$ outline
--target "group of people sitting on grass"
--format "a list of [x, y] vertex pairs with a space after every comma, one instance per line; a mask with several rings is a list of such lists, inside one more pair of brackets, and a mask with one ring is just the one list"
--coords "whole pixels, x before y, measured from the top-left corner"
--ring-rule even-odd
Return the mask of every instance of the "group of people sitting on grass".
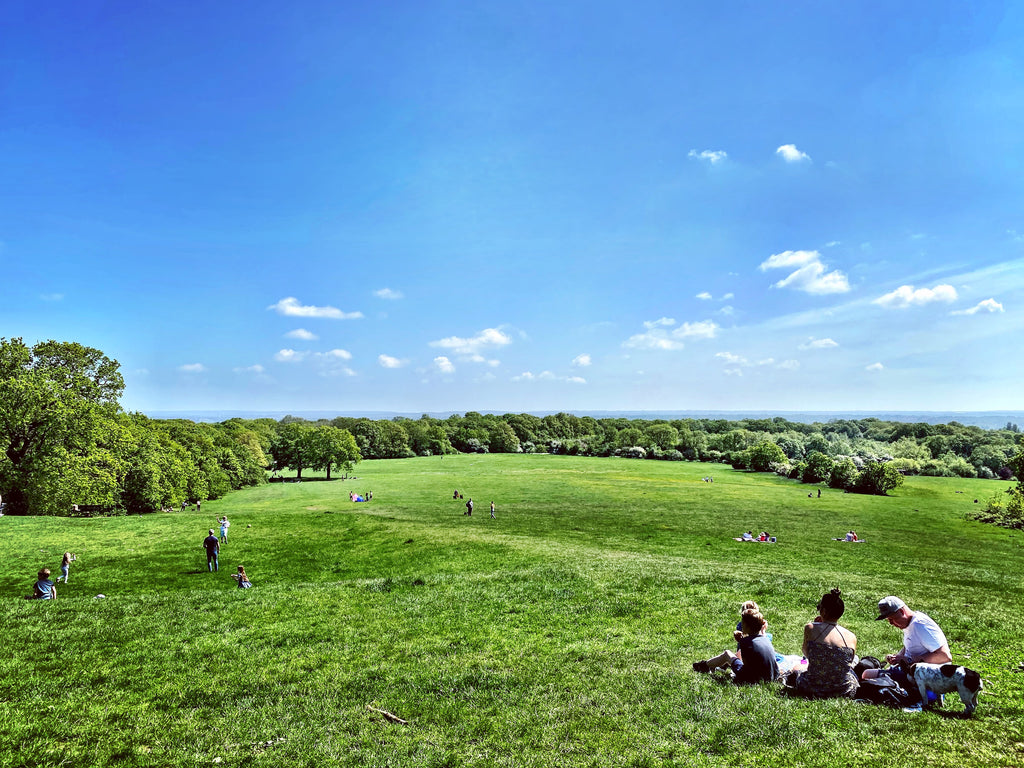
[[747, 531], [740, 536], [742, 537], [735, 537], [735, 541], [747, 542], [776, 543], [777, 539], [766, 531], [763, 531], [755, 536], [752, 531]]
[[[935, 622], [924, 613], [911, 611], [899, 597], [887, 596], [878, 603], [879, 614], [875, 620], [885, 620], [904, 633], [903, 649], [884, 658], [890, 667], [885, 669], [867, 668], [858, 663], [856, 635], [838, 623], [846, 608], [839, 589], [833, 589], [822, 597], [817, 606], [818, 614], [803, 628], [802, 657], [787, 657], [776, 653], [764, 616], [756, 603], [749, 601], [741, 605], [741, 618], [734, 635], [737, 645], [736, 651], [726, 650], [714, 657], [692, 663], [695, 671], [707, 673], [719, 668], [730, 668], [734, 682], [744, 684], [782, 680], [789, 692], [810, 698], [857, 698], [863, 681], [887, 677], [908, 691], [915, 689], [908, 679], [909, 667], [916, 663], [947, 664], [953, 660], [945, 635]], [[908, 708], [917, 712], [921, 707], [919, 703]]]

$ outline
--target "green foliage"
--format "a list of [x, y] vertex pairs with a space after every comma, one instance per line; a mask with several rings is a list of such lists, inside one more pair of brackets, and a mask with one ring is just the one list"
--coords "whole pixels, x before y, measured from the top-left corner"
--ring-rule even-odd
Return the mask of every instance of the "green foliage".
[[748, 449], [749, 467], [755, 471], [762, 472], [773, 471], [773, 466], [786, 463], [787, 457], [783, 450], [777, 444], [770, 440], [763, 440]]
[[983, 509], [969, 513], [969, 518], [1007, 528], [1016, 529], [1024, 529], [1024, 493], [1019, 486], [1006, 489], [1005, 493], [993, 495], [988, 501]]
[[903, 475], [889, 462], [872, 462], [865, 465], [855, 481], [851, 490], [858, 493], [881, 495], [887, 495], [888, 491], [894, 490], [902, 485], [904, 481]]
[[832, 475], [835, 463], [830, 457], [816, 450], [808, 453], [801, 477], [803, 483], [828, 483]]

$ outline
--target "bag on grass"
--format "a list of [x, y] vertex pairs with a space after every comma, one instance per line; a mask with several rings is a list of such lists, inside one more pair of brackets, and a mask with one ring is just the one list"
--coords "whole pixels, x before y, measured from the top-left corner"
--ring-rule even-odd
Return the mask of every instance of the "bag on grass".
[[874, 679], [862, 680], [855, 698], [862, 700], [895, 708], [902, 708], [915, 704], [917, 699], [895, 681], [889, 677], [884, 676]]

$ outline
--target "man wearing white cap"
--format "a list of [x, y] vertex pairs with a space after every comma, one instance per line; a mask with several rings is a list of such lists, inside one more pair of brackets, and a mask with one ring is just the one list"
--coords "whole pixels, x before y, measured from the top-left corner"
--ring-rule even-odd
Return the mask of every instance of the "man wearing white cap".
[[[911, 611], [901, 599], [895, 596], [888, 596], [879, 601], [877, 621], [886, 620], [893, 626], [902, 630], [904, 635], [903, 648], [895, 654], [889, 654], [885, 658], [892, 668], [885, 670], [866, 669], [862, 675], [862, 679], [872, 679], [882, 675], [888, 675], [905, 688], [911, 690], [914, 686], [908, 686], [906, 671], [912, 664], [921, 662], [939, 664], [944, 664], [953, 661], [945, 635], [939, 626], [925, 613]], [[920, 705], [909, 709], [917, 711]]]

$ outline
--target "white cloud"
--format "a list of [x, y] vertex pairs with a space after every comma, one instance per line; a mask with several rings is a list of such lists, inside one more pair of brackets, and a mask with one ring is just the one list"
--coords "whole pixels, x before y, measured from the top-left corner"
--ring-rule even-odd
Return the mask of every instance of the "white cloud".
[[957, 293], [954, 287], [945, 283], [930, 289], [926, 288], [915, 289], [912, 285], [904, 285], [889, 293], [875, 299], [873, 303], [888, 308], [896, 308], [901, 309], [913, 306], [919, 306], [938, 301], [949, 303], [957, 299]]
[[236, 373], [243, 374], [253, 373], [251, 374], [260, 374], [264, 373], [264, 367], [259, 364], [255, 364], [247, 367], [236, 367], [232, 370]]
[[718, 313], [723, 315], [730, 316], [734, 314], [735, 310], [733, 306], [729, 305], [726, 305], [721, 307], [718, 311]]
[[701, 300], [710, 300], [713, 298], [711, 293], [707, 292], [708, 291], [704, 291], [698, 294], [694, 297]]
[[727, 158], [727, 152], [719, 150], [714, 151], [710, 150], [704, 150], [699, 152], [692, 148], [688, 153], [688, 157], [707, 161], [714, 165], [719, 163]]
[[434, 358], [433, 363], [434, 365], [441, 373], [450, 374], [455, 372], [455, 367], [448, 357], [444, 356], [439, 356]]
[[64, 300], [64, 294], [60, 293], [49, 293], [40, 295], [40, 297], [43, 301], [50, 302], [58, 302]]
[[808, 341], [798, 346], [802, 350], [815, 349], [822, 349], [838, 347], [840, 345], [831, 338], [816, 339], [812, 336]]
[[470, 356], [480, 354], [481, 350], [491, 347], [500, 347], [510, 344], [512, 339], [500, 330], [491, 327], [480, 332], [476, 336], [468, 338], [453, 336], [430, 342], [430, 346], [447, 349], [456, 354]]
[[402, 367], [407, 363], [407, 361], [384, 354], [380, 354], [378, 357], [378, 361], [381, 366], [385, 368], [394, 369]]
[[288, 332], [283, 335], [288, 338], [310, 341], [318, 339], [317, 335], [303, 328], [299, 328]]
[[571, 365], [575, 367], [587, 367], [592, 364], [592, 360], [589, 354], [584, 353], [577, 356], [571, 361]]
[[725, 301], [730, 300], [734, 298], [734, 293], [730, 292], [725, 294], [721, 297], [721, 300]]
[[747, 359], [741, 356], [728, 352], [717, 352], [714, 357], [724, 360], [727, 364], [742, 365], [747, 365], [748, 363]]
[[731, 369], [723, 369], [723, 373], [727, 375], [740, 377], [744, 376], [742, 370], [737, 368]]
[[685, 345], [681, 342], [672, 339], [667, 337], [664, 332], [653, 331], [649, 333], [632, 335], [623, 345], [628, 348], [643, 349], [672, 350], [679, 350], [683, 349]]
[[316, 357], [321, 359], [330, 361], [333, 360], [351, 360], [352, 356], [347, 350], [341, 349], [334, 349], [327, 352], [320, 353], [316, 353]]
[[643, 324], [646, 329], [653, 329], [661, 327], [670, 327], [675, 325], [676, 321], [672, 318], [663, 317], [654, 321], [645, 321]]
[[275, 310], [279, 314], [286, 316], [316, 318], [339, 319], [356, 319], [364, 317], [361, 312], [346, 312], [331, 306], [322, 307], [305, 305], [301, 305], [295, 297], [287, 297], [274, 304], [267, 307], [267, 309]]
[[389, 288], [383, 288], [373, 292], [376, 297], [388, 300], [398, 300], [404, 298], [404, 296], [400, 291], [396, 291]]
[[794, 370], [799, 369], [800, 365], [799, 361], [790, 359], [782, 362], [777, 365], [777, 368], [785, 370]]
[[556, 381], [575, 384], [585, 384], [586, 380], [578, 376], [558, 376], [549, 370], [545, 370], [537, 374], [527, 371], [511, 378], [513, 382], [540, 380], [547, 381]]
[[865, 370], [873, 372], [876, 372], [884, 370], [884, 366], [880, 362], [876, 362], [865, 367]]
[[708, 320], [693, 323], [685, 322], [678, 328], [674, 329], [671, 333], [672, 336], [678, 338], [714, 338], [719, 327], [715, 322]]
[[199, 373], [207, 371], [205, 367], [202, 363], [193, 363], [191, 364], [184, 364], [179, 366], [178, 370], [185, 373]]
[[305, 358], [308, 354], [307, 352], [288, 349], [281, 349], [274, 355], [274, 359], [280, 362], [298, 362]]
[[773, 284], [773, 287], [783, 288], [788, 287], [814, 294], [842, 293], [851, 290], [846, 275], [839, 270], [827, 271], [827, 267], [820, 261], [820, 252], [816, 251], [786, 251], [772, 255], [758, 266], [761, 271], [774, 268], [795, 269], [789, 276]]
[[1004, 308], [1002, 304], [991, 298], [980, 302], [970, 309], [954, 311], [950, 314], [957, 315], [973, 315], [982, 312], [994, 313], [999, 312], [1004, 312]]
[[777, 147], [776, 154], [781, 156], [788, 163], [793, 163], [805, 161], [810, 161], [810, 156], [801, 151], [793, 144], [788, 144]]

